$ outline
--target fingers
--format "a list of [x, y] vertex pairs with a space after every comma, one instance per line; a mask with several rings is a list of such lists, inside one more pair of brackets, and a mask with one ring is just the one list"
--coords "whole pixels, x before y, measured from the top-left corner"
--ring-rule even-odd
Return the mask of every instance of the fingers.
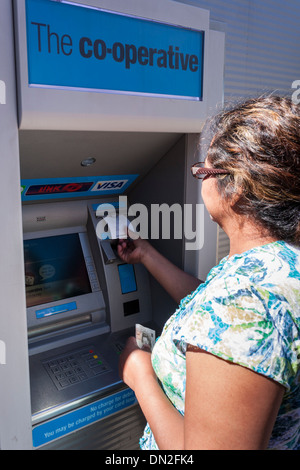
[[126, 262], [134, 262], [136, 261], [133, 257], [132, 259], [132, 254], [135, 248], [134, 244], [131, 241], [127, 240], [119, 240], [118, 246], [117, 247], [117, 251], [120, 258]]

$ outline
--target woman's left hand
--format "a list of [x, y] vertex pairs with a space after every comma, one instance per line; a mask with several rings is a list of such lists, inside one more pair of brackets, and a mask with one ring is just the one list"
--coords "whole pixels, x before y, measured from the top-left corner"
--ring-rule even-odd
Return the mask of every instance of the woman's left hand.
[[126, 345], [120, 357], [119, 364], [119, 373], [122, 380], [133, 390], [135, 390], [136, 386], [139, 381], [143, 381], [143, 378], [146, 377], [152, 376], [156, 379], [155, 373], [152, 367], [151, 358], [151, 353], [147, 351], [143, 350], [139, 348], [134, 337], [130, 337], [127, 341]]
[[134, 337], [130, 337], [120, 357], [119, 368], [120, 376], [123, 380], [135, 393], [137, 399], [146, 419], [150, 426], [158, 446], [162, 450], [176, 450], [183, 449], [184, 441], [184, 422], [183, 417], [176, 409], [165, 394], [160, 385], [151, 364], [151, 353], [139, 348]]

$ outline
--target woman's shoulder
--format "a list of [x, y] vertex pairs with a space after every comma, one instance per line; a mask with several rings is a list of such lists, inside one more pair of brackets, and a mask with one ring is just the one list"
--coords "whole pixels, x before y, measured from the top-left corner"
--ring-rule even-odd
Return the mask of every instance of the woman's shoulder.
[[260, 317], [268, 312], [275, 315], [275, 310], [284, 308], [288, 311], [292, 311], [295, 318], [300, 319], [300, 249], [284, 242], [279, 241], [255, 248], [239, 255], [235, 255], [225, 260], [219, 269], [196, 300], [197, 305], [205, 303], [215, 307], [220, 311], [223, 307], [225, 316], [229, 307], [255, 312], [259, 312]]
[[285, 278], [300, 280], [300, 248], [282, 241], [277, 241], [271, 243], [253, 248], [241, 254], [235, 255], [227, 260], [223, 266], [222, 276], [226, 277], [245, 278], [256, 284], [274, 279], [274, 282], [282, 282]]

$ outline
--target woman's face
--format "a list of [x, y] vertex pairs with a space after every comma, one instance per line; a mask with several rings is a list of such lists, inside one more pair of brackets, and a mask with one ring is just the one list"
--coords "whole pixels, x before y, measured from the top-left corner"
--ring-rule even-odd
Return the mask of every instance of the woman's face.
[[[210, 215], [211, 219], [217, 223], [222, 227], [222, 222], [225, 216], [228, 216], [229, 206], [227, 202], [221, 196], [218, 190], [217, 177], [212, 175], [208, 175], [203, 179], [201, 193], [203, 201]], [[204, 166], [210, 168], [210, 165], [206, 162]]]

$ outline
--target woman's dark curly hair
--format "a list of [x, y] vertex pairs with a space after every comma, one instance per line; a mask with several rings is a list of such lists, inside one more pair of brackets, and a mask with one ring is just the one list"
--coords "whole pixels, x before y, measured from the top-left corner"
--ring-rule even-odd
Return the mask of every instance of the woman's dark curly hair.
[[275, 238], [300, 245], [300, 106], [293, 104], [291, 100], [286, 98], [272, 96], [267, 97], [251, 99], [231, 110], [222, 112], [214, 120], [214, 136], [206, 157], [212, 167], [228, 170], [231, 174], [217, 177], [220, 192], [226, 199], [230, 199], [235, 195], [239, 195], [233, 209], [239, 213], [249, 215]]

